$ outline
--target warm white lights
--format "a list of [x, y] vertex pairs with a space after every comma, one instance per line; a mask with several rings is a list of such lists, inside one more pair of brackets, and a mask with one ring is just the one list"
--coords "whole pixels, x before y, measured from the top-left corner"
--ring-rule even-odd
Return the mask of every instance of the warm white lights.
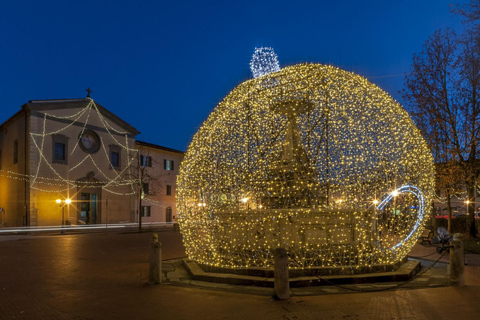
[[60, 205], [63, 203], [64, 204], [71, 204], [72, 200], [68, 198], [64, 200], [58, 199], [56, 199], [55, 202]]
[[[79, 181], [66, 178], [80, 169], [82, 164], [87, 163], [91, 164], [102, 178], [98, 183], [90, 182], [81, 188], [95, 188], [100, 187], [107, 192], [120, 195], [130, 195], [135, 193], [135, 188], [137, 181], [131, 171], [133, 162], [136, 158], [137, 150], [129, 147], [129, 136], [127, 132], [116, 130], [112, 126], [102, 114], [93, 100], [89, 99], [84, 108], [74, 109], [73, 114], [64, 116], [44, 113], [43, 119], [39, 120], [39, 130], [30, 132], [30, 138], [40, 160], [36, 164], [33, 175], [29, 175], [0, 169], [0, 175], [12, 179], [27, 181], [32, 189], [45, 192], [65, 192], [79, 187]], [[101, 162], [109, 162], [109, 154], [102, 139], [101, 144], [100, 156], [105, 158], [99, 161], [98, 157], [94, 157], [90, 154], [84, 152], [78, 148], [82, 134], [91, 123], [89, 121], [100, 123], [110, 139], [123, 149], [126, 155], [126, 163], [121, 171], [100, 169]], [[78, 127], [80, 132], [77, 139], [73, 139], [73, 147], [68, 156], [71, 161], [79, 159], [76, 163], [69, 166], [66, 174], [56, 168], [51, 163], [50, 154], [46, 149], [47, 144], [45, 140], [56, 134], [63, 134], [73, 126]], [[50, 127], [49, 119], [59, 120], [59, 123], [65, 123], [60, 127]]]
[[[434, 165], [429, 149], [407, 112], [386, 93], [362, 77], [333, 67], [316, 64], [299, 64], [244, 82], [238, 86], [218, 105], [195, 135], [182, 162], [178, 178], [177, 206], [185, 247], [189, 258], [205, 265], [234, 268], [255, 267], [273, 267], [273, 249], [283, 247], [300, 268], [321, 267], [357, 268], [377, 264], [392, 264], [403, 259], [418, 239], [431, 206], [430, 202], [434, 193]], [[209, 204], [205, 209], [196, 206], [199, 202]]]

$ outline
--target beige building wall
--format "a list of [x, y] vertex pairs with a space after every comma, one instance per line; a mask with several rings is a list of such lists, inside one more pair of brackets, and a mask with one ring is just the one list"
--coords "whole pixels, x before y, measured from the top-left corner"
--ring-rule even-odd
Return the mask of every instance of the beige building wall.
[[[4, 208], [0, 215], [0, 224], [6, 227], [29, 225], [33, 226], [60, 225], [64, 219], [66, 223], [77, 224], [82, 220], [82, 212], [92, 212], [95, 206], [95, 220], [90, 216], [90, 223], [112, 223], [134, 221], [134, 213], [132, 206], [135, 200], [135, 188], [124, 181], [133, 179], [130, 169], [130, 161], [136, 156], [135, 137], [138, 131], [100, 105], [89, 106], [91, 99], [73, 99], [68, 100], [31, 101], [23, 106], [21, 110], [0, 126], [0, 208]], [[79, 144], [80, 136], [87, 131], [93, 132], [99, 138], [100, 146], [97, 152], [89, 153], [82, 149]], [[59, 138], [66, 143], [66, 162], [54, 161], [54, 144]], [[114, 169], [109, 161], [112, 149], [120, 153], [120, 166]], [[56, 199], [72, 199], [72, 203], [63, 208], [56, 203]], [[15, 145], [17, 150], [16, 163], [14, 159], [14, 151]], [[87, 211], [81, 204], [90, 203]], [[92, 201], [95, 196], [97, 201]]]
[[[26, 193], [25, 166], [25, 113], [20, 111], [4, 123], [0, 128], [0, 170], [0, 208], [2, 208], [0, 214], [0, 224], [6, 227], [17, 226], [21, 226], [26, 224], [27, 215], [26, 198], [29, 195]], [[15, 144], [17, 150], [16, 161], [14, 161], [14, 154]]]
[[[134, 192], [129, 186], [121, 187], [116, 185], [115, 181], [120, 181], [129, 177], [128, 165], [135, 152], [134, 133], [126, 131], [125, 127], [120, 126], [100, 112], [95, 107], [86, 108], [90, 101], [85, 99], [80, 103], [72, 105], [66, 104], [64, 108], [59, 108], [58, 104], [45, 102], [30, 103], [30, 142], [29, 146], [30, 156], [29, 172], [32, 177], [30, 183], [31, 225], [58, 225], [62, 223], [62, 212], [65, 208], [65, 220], [77, 225], [82, 219], [82, 201], [82, 194], [88, 194], [93, 207], [93, 196], [96, 195], [95, 210], [96, 208], [95, 221], [90, 217], [90, 223], [113, 223], [121, 221], [130, 221], [131, 215], [131, 202], [134, 197]], [[87, 130], [92, 131], [97, 134], [100, 140], [100, 149], [94, 153], [87, 153], [79, 146], [79, 136]], [[63, 137], [67, 142], [67, 163], [57, 163], [53, 162], [54, 146], [53, 135]], [[110, 152], [112, 147], [116, 147], [120, 152], [121, 167], [117, 170], [110, 165]], [[63, 208], [57, 204], [55, 199], [72, 199], [72, 204]], [[75, 181], [91, 180], [89, 184], [76, 185]]]
[[[176, 222], [178, 213], [175, 205], [176, 185], [176, 178], [183, 155], [181, 151], [135, 140], [138, 131], [100, 105], [90, 105], [91, 99], [73, 99], [69, 100], [54, 100], [32, 101], [24, 105], [20, 111], [0, 126], [0, 208], [5, 209], [0, 214], [0, 222], [6, 227], [30, 225], [35, 226], [61, 225], [63, 220], [67, 224], [135, 222], [139, 222], [139, 211], [138, 160], [141, 155], [151, 158], [151, 166], [142, 169], [151, 177], [145, 181], [149, 184], [149, 194], [144, 195], [142, 205], [149, 208], [149, 215], [141, 220], [145, 222]], [[81, 147], [81, 136], [88, 132], [98, 137], [99, 149], [95, 152], [90, 152]], [[65, 161], [58, 161], [55, 157], [55, 141], [66, 144]], [[120, 154], [120, 167], [114, 168], [110, 159], [112, 150]], [[72, 204], [60, 206], [56, 203], [56, 199], [72, 199]], [[173, 170], [166, 170], [165, 161], [173, 162]], [[13, 159], [15, 140], [17, 144], [17, 163]], [[170, 195], [166, 194], [170, 185]]]
[[[176, 193], [177, 189], [176, 178], [180, 164], [183, 159], [184, 153], [180, 151], [163, 147], [148, 143], [137, 141], [137, 147], [139, 150], [139, 155], [150, 156], [152, 160], [151, 167], [145, 167], [145, 170], [149, 176], [155, 177], [149, 183], [149, 194], [144, 195], [142, 202], [142, 206], [150, 207], [150, 217], [142, 217], [142, 222], [177, 222]], [[165, 160], [173, 162], [173, 170], [165, 170]], [[171, 208], [171, 219], [168, 221], [167, 212], [167, 208]], [[167, 186], [171, 185], [171, 195], [167, 195]], [[135, 205], [138, 209], [138, 198]], [[136, 221], [138, 221], [138, 215], [136, 215]], [[144, 181], [148, 182], [148, 178]]]

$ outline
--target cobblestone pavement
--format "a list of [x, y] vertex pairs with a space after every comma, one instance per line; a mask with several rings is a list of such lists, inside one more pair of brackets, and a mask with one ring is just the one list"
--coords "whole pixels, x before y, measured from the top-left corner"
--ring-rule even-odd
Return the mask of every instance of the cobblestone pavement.
[[[176, 286], [167, 284], [154, 286], [147, 285], [149, 246], [151, 235], [147, 233], [118, 234], [110, 233], [43, 236], [0, 236], [0, 319], [212, 319], [440, 319], [480, 319], [480, 261], [476, 261], [477, 256], [467, 260], [466, 273], [467, 286], [460, 288], [445, 286], [426, 288], [424, 284], [405, 289], [379, 292], [357, 293], [341, 293], [326, 295], [294, 296], [288, 301], [274, 301], [268, 293], [255, 292], [256, 288], [242, 288], [243, 291], [219, 288], [216, 284], [189, 286]], [[168, 277], [172, 269], [173, 259], [185, 256], [180, 234], [170, 231], [158, 232], [163, 248], [164, 267]], [[411, 255], [424, 256], [435, 251], [434, 247], [416, 246]], [[445, 276], [446, 263], [437, 266], [438, 276]], [[422, 282], [431, 283], [433, 273]], [[435, 259], [433, 254], [427, 258]]]

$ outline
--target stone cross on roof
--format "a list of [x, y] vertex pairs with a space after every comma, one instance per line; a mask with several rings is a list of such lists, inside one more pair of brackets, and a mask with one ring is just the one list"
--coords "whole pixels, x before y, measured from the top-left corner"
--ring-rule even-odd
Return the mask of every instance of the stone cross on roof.
[[90, 94], [92, 91], [89, 87], [86, 89], [87, 93], [87, 97], [90, 97]]

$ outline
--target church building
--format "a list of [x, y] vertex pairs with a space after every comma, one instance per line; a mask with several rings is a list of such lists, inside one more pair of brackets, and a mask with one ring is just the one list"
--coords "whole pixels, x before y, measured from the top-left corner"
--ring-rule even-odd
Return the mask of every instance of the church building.
[[137, 222], [141, 214], [144, 221], [158, 222], [175, 221], [176, 211], [174, 193], [176, 189], [176, 173], [184, 152], [135, 140], [140, 131], [88, 97], [83, 99], [49, 100], [32, 100], [22, 106], [20, 110], [0, 126], [0, 227], [94, 224]]

